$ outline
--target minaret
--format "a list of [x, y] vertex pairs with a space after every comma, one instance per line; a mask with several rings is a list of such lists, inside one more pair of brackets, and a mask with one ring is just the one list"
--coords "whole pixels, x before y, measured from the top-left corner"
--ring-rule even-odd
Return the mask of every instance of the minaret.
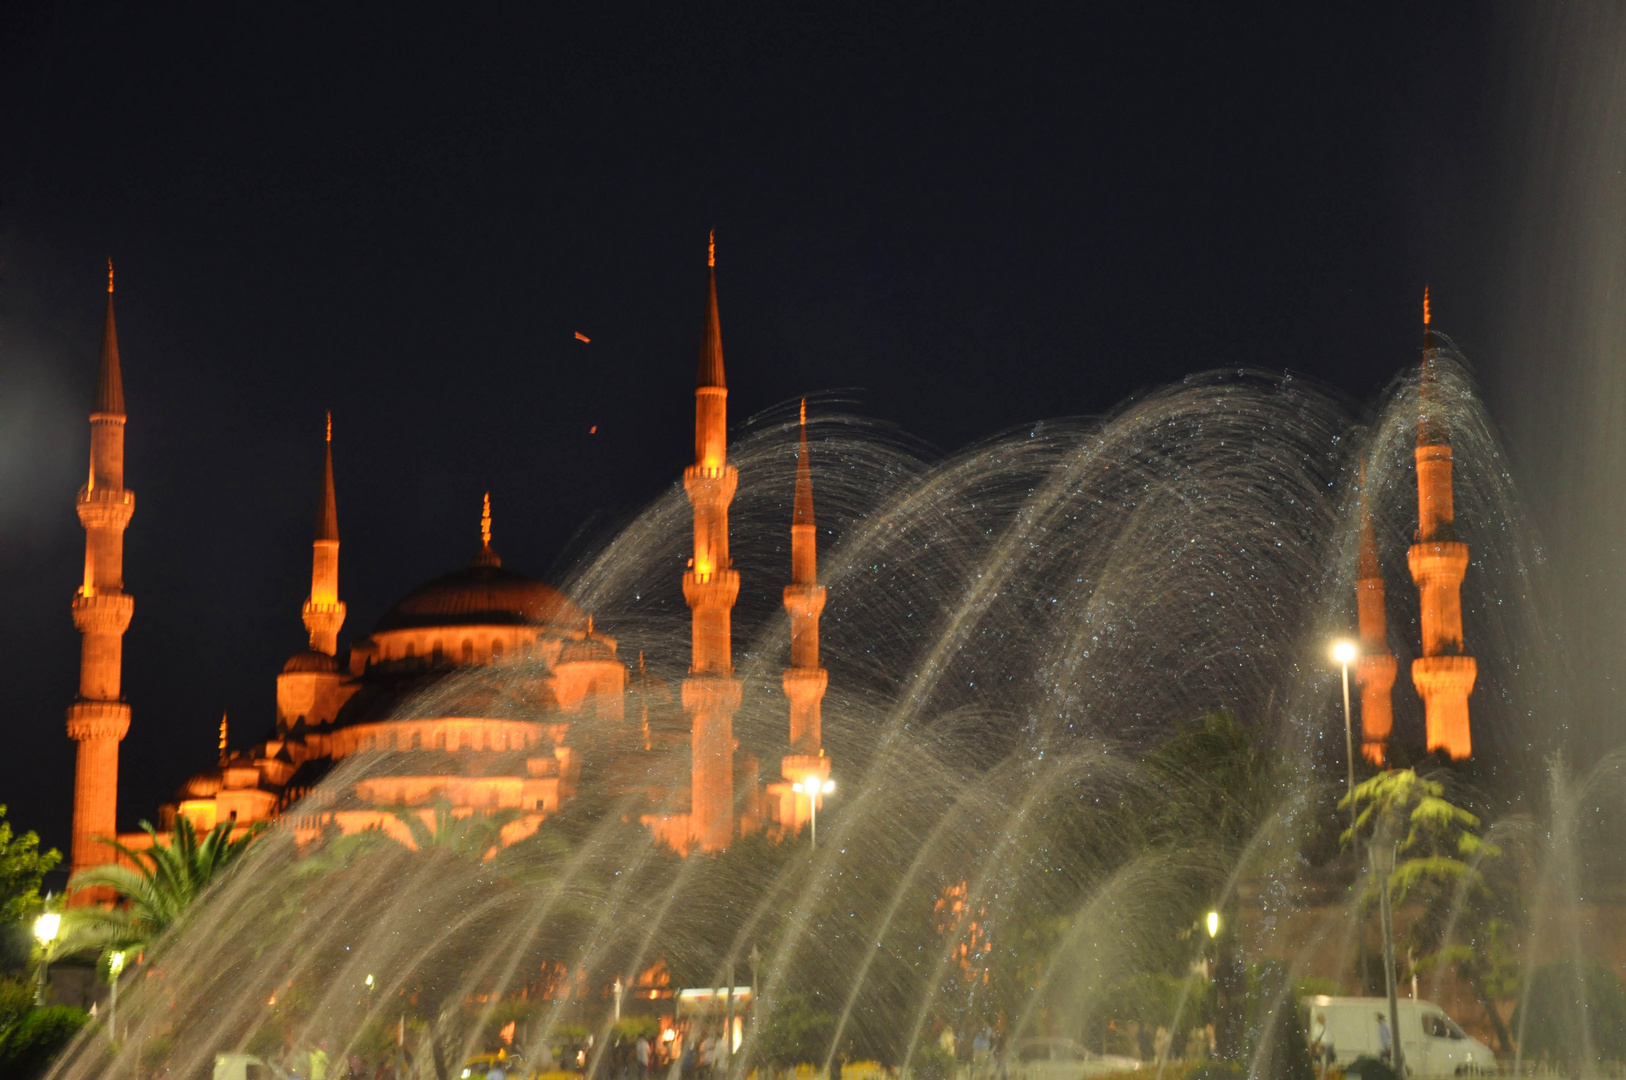
[[310, 650], [334, 656], [337, 650], [337, 635], [345, 619], [346, 609], [338, 594], [339, 542], [332, 449], [332, 430], [331, 413], [327, 414], [324, 470], [314, 538], [311, 589], [302, 611], [304, 625], [309, 630]]
[[683, 580], [684, 595], [692, 611], [692, 663], [683, 687], [683, 704], [692, 719], [692, 770], [690, 840], [708, 853], [725, 849], [733, 838], [733, 715], [740, 702], [740, 688], [731, 671], [731, 611], [739, 592], [739, 575], [731, 566], [728, 542], [728, 508], [737, 487], [737, 470], [726, 462], [726, 395], [715, 277], [715, 246], [713, 233], [708, 256], [709, 273], [706, 317], [699, 361], [696, 395], [695, 463], [685, 470], [685, 487], [694, 512], [694, 556]]
[[1423, 357], [1419, 397], [1419, 421], [1416, 454], [1419, 524], [1415, 542], [1408, 551], [1408, 565], [1421, 594], [1422, 655], [1413, 661], [1412, 679], [1425, 704], [1428, 750], [1443, 749], [1451, 759], [1468, 759], [1472, 751], [1468, 701], [1477, 673], [1476, 661], [1464, 653], [1460, 589], [1469, 561], [1468, 547], [1455, 539], [1451, 449], [1447, 420], [1440, 401], [1436, 351], [1431, 335], [1428, 296], [1425, 289], [1424, 306]]
[[1397, 663], [1387, 644], [1384, 582], [1377, 553], [1363, 466], [1362, 470], [1360, 551], [1357, 591], [1361, 654], [1356, 675], [1361, 689], [1361, 732], [1363, 756], [1374, 766], [1384, 766], [1392, 725], [1392, 688], [1396, 675]]
[[74, 621], [82, 636], [81, 678], [77, 699], [67, 712], [67, 734], [78, 743], [75, 779], [71, 864], [73, 872], [113, 860], [114, 851], [98, 840], [115, 838], [118, 777], [118, 745], [130, 726], [130, 711], [121, 694], [122, 638], [133, 616], [133, 598], [122, 591], [123, 535], [134, 511], [134, 494], [124, 488], [124, 432], [126, 419], [113, 306], [113, 269], [109, 260], [108, 297], [95, 401], [91, 416], [91, 458], [87, 483], [78, 493], [77, 510], [87, 536], [83, 583], [71, 602]]
[[817, 583], [816, 536], [804, 398], [801, 407], [797, 473], [792, 526], [792, 582], [784, 588], [783, 601], [791, 622], [791, 665], [784, 671], [782, 685], [789, 703], [789, 742], [791, 753], [782, 760], [782, 775], [786, 780], [803, 785], [804, 791], [795, 795], [793, 820], [783, 822], [794, 834], [809, 816], [818, 788], [830, 776], [830, 761], [821, 747], [821, 703], [828, 684], [828, 673], [819, 664], [819, 619], [825, 603], [826, 589]]

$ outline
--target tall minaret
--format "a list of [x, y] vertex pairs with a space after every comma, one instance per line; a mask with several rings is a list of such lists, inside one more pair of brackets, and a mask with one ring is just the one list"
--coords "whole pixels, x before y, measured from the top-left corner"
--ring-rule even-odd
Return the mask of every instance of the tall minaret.
[[1392, 688], [1396, 675], [1397, 663], [1387, 644], [1384, 582], [1378, 557], [1363, 466], [1362, 470], [1360, 551], [1357, 590], [1361, 653], [1357, 676], [1361, 691], [1361, 725], [1362, 753], [1371, 764], [1381, 767], [1385, 763], [1392, 724]]
[[1422, 656], [1413, 661], [1412, 679], [1425, 704], [1428, 750], [1443, 749], [1452, 759], [1468, 759], [1472, 751], [1468, 701], [1477, 673], [1476, 661], [1464, 653], [1460, 589], [1469, 561], [1468, 547], [1455, 539], [1451, 449], [1447, 421], [1439, 397], [1437, 357], [1431, 334], [1428, 295], [1425, 289], [1423, 347], [1416, 457], [1419, 526], [1407, 562], [1421, 597]]
[[784, 589], [783, 601], [791, 622], [791, 666], [784, 671], [782, 685], [790, 706], [789, 725], [790, 754], [781, 761], [784, 779], [803, 785], [804, 791], [795, 795], [793, 820], [783, 823], [796, 833], [809, 816], [819, 787], [830, 774], [830, 759], [824, 755], [821, 744], [821, 703], [828, 684], [828, 672], [819, 665], [819, 619], [825, 603], [826, 589], [817, 583], [816, 537], [804, 399], [801, 406], [797, 474], [792, 527], [792, 582]]
[[345, 619], [346, 609], [338, 594], [339, 542], [332, 449], [332, 420], [328, 412], [326, 428], [325, 463], [313, 545], [311, 591], [302, 609], [303, 621], [310, 635], [310, 650], [332, 656], [337, 652], [337, 635]]
[[122, 639], [133, 614], [133, 598], [122, 591], [123, 535], [134, 511], [134, 495], [124, 487], [124, 432], [126, 419], [113, 306], [113, 269], [109, 261], [108, 297], [95, 402], [91, 416], [91, 458], [87, 483], [78, 493], [77, 510], [87, 536], [83, 583], [71, 602], [75, 625], [83, 636], [79, 696], [67, 712], [67, 732], [78, 744], [75, 779], [71, 866], [76, 871], [113, 860], [113, 850], [97, 840], [115, 838], [119, 743], [130, 726], [130, 710], [121, 695]]
[[685, 487], [694, 512], [694, 556], [683, 580], [684, 595], [692, 611], [692, 663], [683, 687], [683, 703], [693, 722], [690, 840], [706, 852], [727, 848], [734, 833], [732, 717], [740, 702], [740, 684], [732, 677], [731, 612], [739, 591], [739, 576], [730, 563], [728, 540], [728, 508], [737, 487], [737, 470], [726, 462], [726, 390], [715, 279], [715, 243], [712, 235], [708, 257], [709, 273], [706, 318], [699, 361], [696, 395], [695, 464], [685, 470]]

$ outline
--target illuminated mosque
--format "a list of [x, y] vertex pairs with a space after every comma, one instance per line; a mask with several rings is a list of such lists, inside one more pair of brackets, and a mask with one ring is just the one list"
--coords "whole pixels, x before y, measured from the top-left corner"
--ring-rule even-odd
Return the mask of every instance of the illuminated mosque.
[[[662, 683], [631, 672], [615, 641], [565, 594], [505, 566], [493, 547], [489, 495], [482, 512], [480, 543], [470, 563], [407, 592], [341, 660], [337, 641], [347, 613], [339, 591], [339, 531], [330, 417], [314, 535], [310, 592], [301, 610], [310, 645], [287, 661], [276, 681], [276, 726], [272, 736], [246, 749], [229, 750], [223, 719], [218, 767], [187, 779], [158, 816], [164, 830], [182, 815], [201, 831], [229, 821], [243, 827], [288, 813], [299, 832], [378, 828], [411, 842], [400, 813], [420, 813], [432, 827], [435, 814], [502, 813], [504, 843], [524, 837], [574, 794], [583, 767], [579, 744], [609, 734], [668, 763], [639, 779], [611, 778], [625, 791], [648, 786], [641, 820], [677, 851], [718, 852], [745, 832], [798, 833], [830, 786], [831, 761], [822, 748], [820, 714], [828, 674], [819, 665], [819, 620], [826, 592], [817, 582], [814, 512], [804, 403], [792, 520], [792, 565], [783, 596], [791, 625], [791, 663], [782, 676], [790, 716], [780, 780], [762, 784], [757, 759], [738, 750], [732, 727], [742, 689], [733, 674], [731, 616], [741, 583], [729, 555], [728, 512], [739, 478], [727, 455], [727, 397], [712, 247], [695, 400], [695, 459], [683, 479], [694, 516], [693, 556], [681, 584], [692, 615], [692, 657], [674, 724], [672, 695]], [[123, 535], [136, 506], [123, 469], [124, 403], [110, 268], [107, 307], [94, 406], [89, 476], [76, 505], [87, 536], [84, 577], [71, 606], [82, 640], [80, 691], [67, 716], [68, 736], [78, 742], [71, 857], [74, 872], [114, 858], [103, 839], [116, 835], [119, 744], [131, 725], [131, 708], [121, 695], [122, 638], [134, 611], [122, 574]], [[341, 760], [360, 751], [402, 754], [388, 774], [369, 776], [338, 796], [301, 802]], [[118, 837], [138, 849], [150, 841], [142, 832]], [[629, 717], [629, 697], [640, 701], [636, 725]], [[481, 680], [479, 668], [502, 676]]]
[[[489, 497], [482, 513], [480, 545], [469, 565], [423, 583], [388, 610], [341, 662], [337, 640], [347, 612], [339, 592], [339, 531], [330, 421], [314, 539], [311, 588], [301, 611], [310, 646], [289, 659], [278, 676], [276, 732], [250, 748], [229, 751], [223, 722], [218, 767], [188, 779], [158, 817], [166, 829], [181, 815], [203, 830], [228, 821], [244, 826], [291, 812], [297, 831], [382, 829], [407, 841], [401, 812], [504, 813], [503, 841], [525, 837], [575, 792], [582, 771], [581, 743], [610, 731], [630, 734], [629, 697], [640, 701], [637, 737], [625, 741], [669, 763], [647, 787], [643, 823], [677, 851], [718, 852], [747, 832], [796, 833], [807, 823], [830, 782], [831, 761], [822, 748], [820, 710], [829, 677], [819, 662], [819, 621], [826, 593], [817, 581], [814, 513], [804, 405], [792, 521], [792, 567], [783, 596], [791, 627], [791, 658], [781, 683], [788, 703], [788, 748], [777, 781], [761, 783], [755, 758], [739, 752], [732, 728], [742, 689], [733, 674], [731, 616], [741, 583], [729, 555], [728, 512], [739, 478], [728, 460], [725, 383], [713, 247], [695, 395], [695, 458], [683, 481], [694, 515], [693, 556], [681, 584], [692, 615], [692, 654], [678, 715], [665, 686], [634, 673], [590, 615], [553, 587], [505, 567], [492, 545]], [[76, 505], [87, 536], [84, 578], [71, 606], [82, 640], [81, 687], [67, 714], [68, 736], [78, 742], [71, 861], [74, 871], [108, 861], [114, 853], [98, 839], [115, 835], [119, 743], [130, 728], [132, 710], [121, 694], [122, 637], [134, 611], [122, 577], [122, 538], [135, 506], [123, 469], [124, 405], [110, 271], [107, 309], [93, 412], [90, 472]], [[1460, 594], [1469, 550], [1454, 534], [1452, 458], [1425, 295], [1417, 441], [1418, 525], [1407, 563], [1421, 596], [1422, 653], [1412, 664], [1412, 680], [1425, 704], [1428, 749], [1461, 760], [1472, 755], [1468, 705], [1477, 667], [1464, 648]], [[1376, 767], [1387, 760], [1397, 662], [1388, 649], [1383, 583], [1371, 520], [1363, 513], [1358, 580], [1363, 755]], [[300, 803], [341, 760], [362, 751], [402, 755], [388, 775], [371, 775], [340, 796]], [[446, 678], [509, 666], [513, 674], [447, 694], [421, 693]], [[651, 726], [651, 702], [664, 699], [669, 717]], [[135, 847], [148, 843], [145, 833], [119, 837]], [[621, 791], [639, 787], [622, 772]]]

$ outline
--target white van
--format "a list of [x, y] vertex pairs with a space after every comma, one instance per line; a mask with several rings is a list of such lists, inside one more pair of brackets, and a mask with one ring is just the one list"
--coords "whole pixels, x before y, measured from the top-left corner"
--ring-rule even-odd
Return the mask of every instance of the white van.
[[[1495, 1056], [1487, 1046], [1467, 1035], [1439, 1006], [1424, 1000], [1403, 999], [1397, 1002], [1401, 1045], [1408, 1073], [1414, 1077], [1462, 1076], [1478, 1072], [1495, 1072]], [[1360, 1056], [1380, 1058], [1382, 1048], [1378, 1017], [1388, 1024], [1388, 1003], [1386, 998], [1366, 998], [1318, 996], [1300, 999], [1307, 1012], [1307, 1032], [1312, 1045], [1319, 1040], [1332, 1054], [1332, 1061], [1346, 1066]]]
[[211, 1080], [285, 1080], [285, 1073], [252, 1054], [216, 1054]]

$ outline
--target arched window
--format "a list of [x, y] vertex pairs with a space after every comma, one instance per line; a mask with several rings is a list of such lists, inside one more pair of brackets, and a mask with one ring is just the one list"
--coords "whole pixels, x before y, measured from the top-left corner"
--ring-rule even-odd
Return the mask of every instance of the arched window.
[[416, 642], [409, 640], [405, 643], [403, 655], [407, 659], [413, 659], [416, 655]]
[[491, 644], [491, 658], [494, 663], [501, 659], [504, 651], [502, 642], [494, 638]]
[[466, 665], [471, 665], [474, 661], [475, 651], [472, 639], [464, 639], [461, 647], [462, 663]]
[[432, 663], [437, 666], [441, 664], [444, 660], [444, 647], [442, 641], [438, 638], [433, 640], [432, 644], [431, 655]]

